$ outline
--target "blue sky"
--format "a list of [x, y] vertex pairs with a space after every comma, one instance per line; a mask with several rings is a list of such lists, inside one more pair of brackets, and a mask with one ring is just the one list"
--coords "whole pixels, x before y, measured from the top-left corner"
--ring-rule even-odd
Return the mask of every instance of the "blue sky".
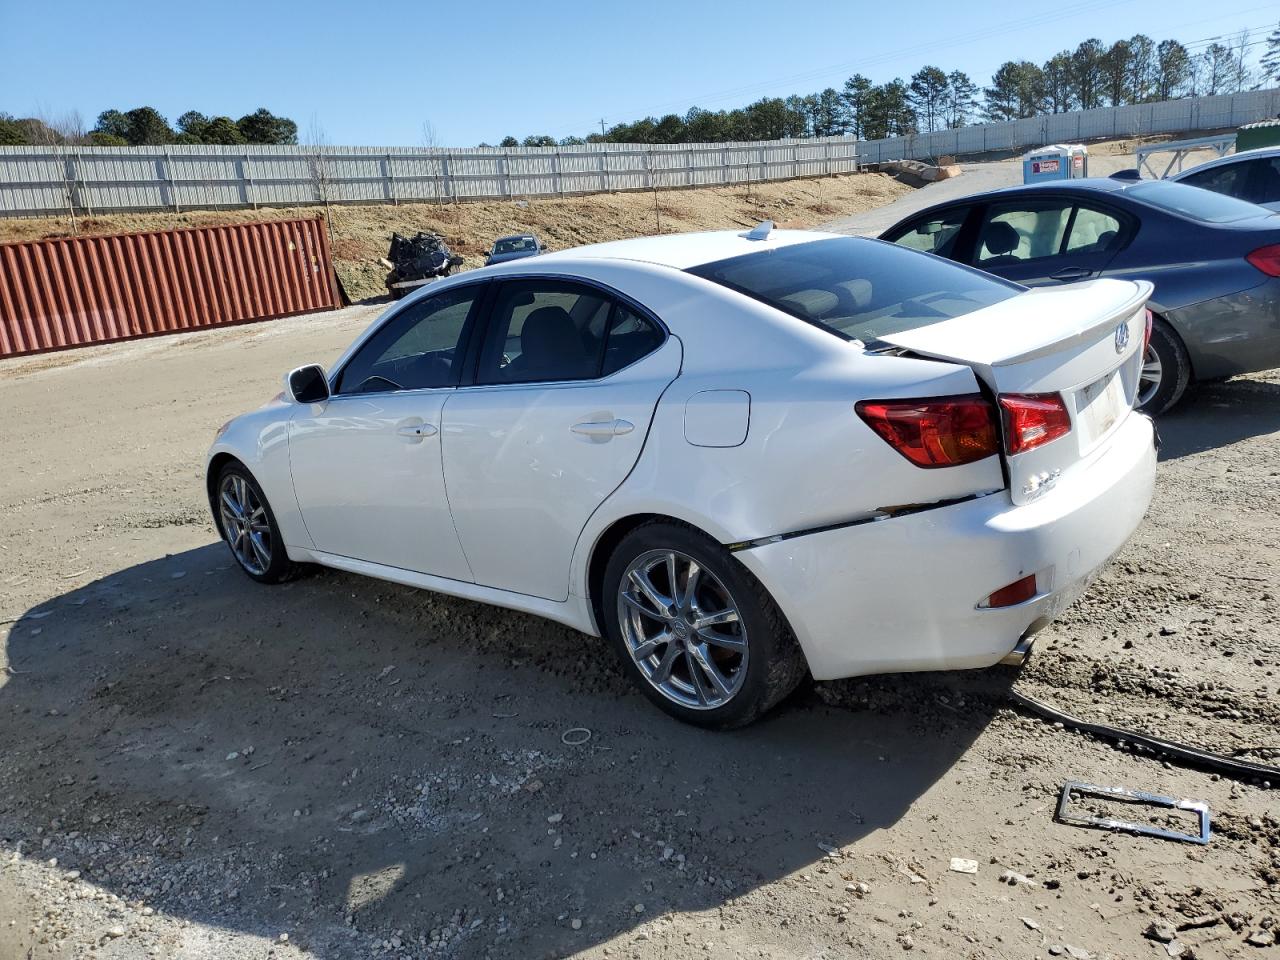
[[1253, 0], [1069, 0], [1031, 4], [974, 0], [911, 0], [898, 4], [804, 0], [585, 2], [354, 2], [350, 0], [175, 2], [104, 0], [0, 0], [0, 110], [20, 116], [78, 110], [90, 126], [102, 109], [153, 105], [172, 121], [189, 108], [236, 118], [262, 105], [296, 120], [303, 135], [316, 124], [332, 144], [415, 145], [423, 143], [423, 122], [431, 122], [438, 145], [466, 145], [535, 133], [583, 135], [606, 124], [700, 106], [719, 109], [762, 97], [817, 90], [861, 71], [877, 82], [909, 75], [925, 63], [966, 71], [981, 85], [1004, 59], [1043, 59], [1092, 35], [1108, 42], [1140, 32], [1189, 42], [1253, 27], [1256, 41], [1277, 25], [1277, 6]]

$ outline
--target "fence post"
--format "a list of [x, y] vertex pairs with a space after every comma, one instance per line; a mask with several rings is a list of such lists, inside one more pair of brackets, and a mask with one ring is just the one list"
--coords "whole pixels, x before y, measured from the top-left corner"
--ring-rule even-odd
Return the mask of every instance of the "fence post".
[[446, 153], [440, 160], [442, 172], [442, 177], [445, 189], [450, 199], [456, 204], [458, 200], [458, 197], [454, 180], [454, 168], [451, 153]]
[[86, 194], [91, 195], [87, 189], [86, 183], [83, 177], [83, 160], [81, 155], [78, 151], [73, 157], [72, 178], [72, 187], [75, 197], [75, 202], [84, 209], [88, 216], [93, 216], [92, 203], [85, 201]]
[[599, 160], [601, 192], [608, 192], [608, 187], [607, 148], [601, 150], [598, 156]]
[[507, 148], [503, 148], [504, 152], [499, 161], [499, 175], [501, 179], [500, 188], [504, 197], [509, 199], [511, 196], [511, 186], [509, 166], [509, 156], [506, 152]]
[[553, 191], [559, 195], [563, 196], [563, 188], [561, 164], [561, 156], [558, 147], [552, 157], [552, 169]]
[[168, 184], [169, 193], [174, 212], [180, 212], [180, 207], [177, 196], [173, 174], [171, 154], [165, 150], [163, 161], [163, 169], [165, 178]]
[[831, 145], [830, 141], [825, 141], [823, 145], [824, 149], [824, 163], [823, 165], [824, 175], [829, 176], [831, 173]]
[[256, 198], [254, 194], [252, 172], [250, 164], [250, 158], [248, 154], [241, 156], [241, 168], [242, 194], [244, 203], [250, 205], [252, 209], [256, 210], [258, 206]]
[[695, 183], [693, 174], [694, 166], [694, 150], [690, 147], [686, 152], [686, 158], [687, 162], [686, 171], [686, 185], [691, 186]]

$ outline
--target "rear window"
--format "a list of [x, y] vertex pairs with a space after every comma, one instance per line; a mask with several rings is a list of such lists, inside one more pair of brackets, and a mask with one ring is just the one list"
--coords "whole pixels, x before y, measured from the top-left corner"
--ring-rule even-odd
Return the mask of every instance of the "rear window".
[[1145, 203], [1163, 210], [1204, 222], [1225, 223], [1266, 215], [1268, 211], [1255, 205], [1233, 197], [1181, 183], [1166, 181], [1150, 181], [1133, 185], [1126, 191], [1129, 195]]
[[1019, 294], [1020, 286], [938, 258], [874, 240], [848, 237], [834, 238], [772, 248], [692, 268], [689, 272], [737, 291], [847, 339], [873, 342], [881, 337], [938, 323], [994, 304]]

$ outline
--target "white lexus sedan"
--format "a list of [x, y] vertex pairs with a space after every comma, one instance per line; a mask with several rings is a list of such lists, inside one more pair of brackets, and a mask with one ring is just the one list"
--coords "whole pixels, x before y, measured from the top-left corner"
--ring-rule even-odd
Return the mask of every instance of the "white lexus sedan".
[[886, 672], [983, 667], [1024, 657], [1033, 635], [1070, 602], [1134, 531], [1153, 496], [1154, 428], [1134, 407], [1151, 284], [1106, 279], [1034, 291], [946, 261], [874, 240], [760, 226], [753, 231], [662, 236], [585, 247], [456, 275], [389, 308], [332, 366], [296, 368], [279, 399], [222, 427], [208, 455], [206, 485], [217, 528], [245, 573], [264, 584], [286, 580], [305, 564], [318, 564], [537, 614], [607, 639], [641, 690], [658, 706], [684, 721], [721, 728], [748, 723], [785, 697], [807, 675], [820, 679]]

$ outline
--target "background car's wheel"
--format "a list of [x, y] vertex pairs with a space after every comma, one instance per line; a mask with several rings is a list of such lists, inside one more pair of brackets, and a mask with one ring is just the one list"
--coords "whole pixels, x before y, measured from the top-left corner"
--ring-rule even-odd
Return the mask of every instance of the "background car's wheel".
[[607, 562], [602, 599], [603, 626], [625, 668], [652, 702], [680, 720], [721, 730], [743, 725], [759, 717], [793, 691], [806, 675], [807, 665], [784, 617], [762, 586], [724, 547], [690, 527], [667, 521], [655, 521], [636, 528], [622, 539]]
[[1147, 414], [1154, 416], [1166, 412], [1180, 400], [1190, 380], [1191, 369], [1188, 354], [1178, 334], [1161, 319], [1156, 318], [1153, 323], [1150, 343], [1144, 356], [1138, 391], [1137, 408]]
[[260, 583], [275, 584], [292, 578], [302, 571], [302, 566], [289, 560], [273, 513], [261, 488], [246, 468], [237, 463], [229, 463], [220, 471], [216, 486], [216, 502], [223, 534], [237, 563], [246, 574]]

